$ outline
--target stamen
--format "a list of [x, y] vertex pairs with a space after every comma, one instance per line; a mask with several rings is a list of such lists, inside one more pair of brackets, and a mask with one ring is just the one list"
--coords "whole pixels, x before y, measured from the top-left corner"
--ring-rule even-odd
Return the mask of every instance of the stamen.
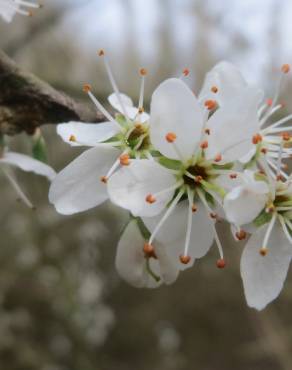
[[210, 129], [208, 127], [206, 130], [205, 128], [205, 133], [208, 135], [210, 135]]
[[145, 77], [147, 74], [147, 70], [144, 68], [142, 68], [140, 69], [141, 83], [139, 96], [138, 113], [138, 120], [140, 119], [140, 115], [144, 112], [143, 106], [144, 102], [144, 98], [145, 82]]
[[226, 264], [225, 260], [220, 258], [220, 259], [217, 260], [216, 264], [219, 269], [225, 268]]
[[76, 142], [76, 136], [74, 135], [70, 135], [69, 140], [69, 141], [74, 142]]
[[237, 174], [236, 173], [232, 173], [228, 176], [232, 179], [236, 179], [237, 178]]
[[86, 92], [90, 98], [97, 108], [99, 110], [100, 110], [109, 121], [115, 124], [120, 131], [122, 130], [119, 124], [113, 118], [108, 111], [104, 108], [91, 91], [91, 87], [89, 84], [85, 84], [83, 88], [84, 92]]
[[105, 176], [101, 176], [100, 181], [106, 184], [108, 180], [109, 179]]
[[155, 237], [167, 219], [173, 211], [184, 193], [184, 191], [182, 188], [173, 200], [166, 211], [163, 216], [158, 223], [152, 233], [149, 240], [149, 244], [152, 244]]
[[169, 143], [173, 143], [177, 138], [177, 135], [175, 133], [171, 132], [167, 133], [165, 137], [166, 139]]
[[150, 258], [154, 258], [157, 259], [157, 258], [153, 245], [149, 244], [150, 243], [145, 243], [143, 247], [143, 251], [146, 257]]
[[241, 229], [235, 233], [236, 238], [240, 241], [245, 239], [247, 234], [246, 233], [243, 229]]
[[14, 0], [15, 3], [21, 5], [37, 9], [37, 8], [41, 8], [41, 5], [37, 3], [29, 2], [31, 1], [19, 0]]
[[260, 254], [263, 256], [265, 256], [267, 254], [268, 250], [267, 246], [268, 242], [270, 236], [276, 220], [277, 213], [274, 213], [271, 220], [269, 224], [265, 235], [264, 238], [263, 242], [262, 247], [260, 250]]
[[215, 162], [220, 162], [222, 159], [222, 155], [221, 154], [217, 154], [214, 159]]
[[256, 145], [257, 144], [262, 141], [262, 136], [258, 133], [254, 135], [252, 139], [252, 143]]
[[[221, 258], [219, 259], [224, 261], [224, 257], [222, 245], [221, 243], [218, 235], [216, 229], [214, 222], [212, 222], [212, 226], [214, 234], [214, 238], [219, 252], [220, 257]], [[206, 210], [209, 215], [212, 213], [213, 213], [208, 204], [206, 200], [204, 195], [201, 190], [197, 189], [197, 193], [200, 199], [204, 205]]]
[[182, 263], [187, 263], [189, 262], [191, 258], [188, 254], [189, 247], [191, 234], [192, 226], [193, 206], [194, 192], [190, 190], [189, 186], [187, 189], [188, 201], [188, 215], [187, 224], [186, 237], [185, 241], [184, 252], [182, 256], [180, 256], [180, 259]]
[[[292, 114], [291, 114], [286, 117], [283, 118], [269, 126], [265, 128], [261, 131], [263, 134], [264, 135], [268, 133], [280, 132], [276, 130], [275, 129], [275, 128], [291, 120], [292, 118]], [[287, 128], [283, 128], [283, 130], [287, 130]]]
[[183, 184], [183, 180], [181, 180], [177, 182], [173, 185], [167, 188], [153, 194], [151, 195], [156, 199], [160, 196], [171, 191], [174, 191], [175, 190]]
[[284, 220], [284, 217], [282, 215], [278, 215], [280, 223], [281, 223], [281, 225], [286, 237], [287, 237], [288, 241], [292, 244], [292, 238], [288, 229]]
[[290, 69], [290, 65], [288, 64], [283, 64], [281, 68], [281, 71], [285, 74], [289, 73]]
[[204, 141], [200, 144], [200, 148], [204, 150], [204, 149], [208, 148], [208, 141], [206, 140]]
[[148, 202], [150, 204], [152, 204], [156, 202], [156, 198], [151, 194], [148, 194], [145, 199], [147, 203]]
[[211, 92], [216, 93], [218, 92], [218, 90], [217, 86], [212, 86], [211, 88]]
[[205, 107], [209, 110], [215, 110], [213, 109], [217, 108], [218, 105], [216, 101], [214, 100], [206, 100], [204, 103]]
[[192, 211], [193, 213], [197, 211], [197, 207], [194, 203], [192, 206]]
[[100, 50], [98, 53], [99, 56], [103, 57], [104, 64], [110, 81], [112, 87], [120, 105], [122, 109], [124, 115], [129, 121], [129, 117], [127, 112], [119, 90], [113, 75], [109, 62], [105, 54], [104, 50]]
[[101, 179], [106, 178], [106, 182], [107, 181], [118, 167], [120, 164], [120, 158], [118, 158], [114, 163], [106, 175], [107, 176], [102, 176]]
[[179, 258], [181, 263], [184, 264], [188, 264], [190, 262], [191, 258], [190, 256], [186, 255], [180, 255]]
[[119, 160], [120, 160], [120, 164], [124, 166], [126, 166], [130, 165], [130, 157], [128, 153], [127, 153], [120, 155]]
[[189, 69], [188, 68], [184, 68], [182, 72], [185, 77], [187, 77], [190, 73]]

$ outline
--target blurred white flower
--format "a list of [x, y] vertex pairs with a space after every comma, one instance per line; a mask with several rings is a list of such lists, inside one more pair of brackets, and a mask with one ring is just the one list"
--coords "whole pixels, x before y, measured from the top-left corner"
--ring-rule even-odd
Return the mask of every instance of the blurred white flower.
[[23, 0], [0, 0], [0, 15], [6, 22], [10, 23], [13, 19], [16, 14], [20, 14], [26, 16], [31, 16], [33, 12], [29, 9], [36, 9], [41, 7], [41, 5], [37, 3], [29, 1]]

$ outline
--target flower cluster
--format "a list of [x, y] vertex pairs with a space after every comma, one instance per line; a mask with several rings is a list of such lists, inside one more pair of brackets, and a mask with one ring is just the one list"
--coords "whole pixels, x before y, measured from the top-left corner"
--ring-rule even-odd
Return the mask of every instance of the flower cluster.
[[0, 0], [0, 16], [8, 23], [10, 23], [13, 19], [16, 14], [20, 14], [26, 16], [32, 16], [32, 12], [31, 9], [36, 9], [41, 7], [41, 5], [35, 2], [24, 0]]
[[292, 154], [290, 133], [292, 127], [283, 126], [292, 116], [273, 122], [273, 115], [283, 107], [278, 102], [279, 91], [289, 69], [289, 65], [283, 65], [279, 85], [273, 99], [264, 100], [264, 94], [259, 88], [248, 85], [237, 68], [228, 62], [220, 62], [207, 74], [203, 87], [197, 97], [184, 81], [190, 71], [184, 70], [181, 78], [170, 78], [162, 82], [153, 93], [149, 113], [144, 112], [144, 89], [146, 70], [140, 69], [141, 83], [138, 107], [134, 107], [132, 100], [119, 91], [105, 53], [102, 49], [99, 54], [103, 59], [114, 93], [107, 99], [117, 113], [113, 116], [105, 109], [94, 95], [89, 85], [84, 85], [84, 91], [109, 121], [97, 125], [88, 123], [71, 122], [58, 125], [57, 132], [65, 142], [73, 146], [85, 146], [90, 147], [59, 173], [52, 182], [49, 198], [59, 212], [68, 215], [87, 210], [100, 204], [109, 198], [113, 203], [129, 211], [131, 216], [118, 244], [116, 259], [117, 270], [127, 282], [137, 287], [157, 287], [163, 283], [169, 284], [175, 281], [180, 271], [192, 266], [196, 260], [205, 256], [215, 241], [219, 254], [216, 267], [224, 268], [226, 264], [223, 253], [223, 248], [216, 230], [216, 221], [223, 218], [230, 224], [235, 240], [247, 239], [247, 233], [251, 234], [242, 254], [241, 270], [246, 298], [249, 305], [261, 310], [279, 294], [286, 276], [292, 253], [292, 189], [291, 176], [286, 173], [287, 165], [284, 161]]

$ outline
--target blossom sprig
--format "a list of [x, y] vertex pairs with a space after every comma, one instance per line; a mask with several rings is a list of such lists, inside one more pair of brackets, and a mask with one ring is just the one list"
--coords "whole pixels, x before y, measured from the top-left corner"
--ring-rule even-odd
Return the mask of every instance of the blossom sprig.
[[42, 5], [38, 3], [32, 1], [24, 0], [0, 0], [0, 16], [8, 23], [10, 23], [13, 19], [16, 14], [18, 14], [26, 16], [32, 16], [33, 14], [32, 9], [37, 9], [42, 7]]
[[84, 90], [100, 112], [109, 120], [98, 125], [71, 122], [58, 125], [57, 131], [63, 140], [72, 146], [91, 146], [57, 175], [50, 189], [49, 197], [59, 213], [72, 214], [97, 206], [109, 198], [115, 204], [128, 210], [131, 216], [118, 244], [116, 259], [117, 270], [126, 281], [137, 287], [157, 287], [163, 283], [169, 284], [174, 282], [181, 271], [192, 266], [196, 260], [205, 256], [214, 242], [217, 246], [219, 256], [216, 262], [218, 269], [226, 266], [222, 243], [216, 230], [216, 222], [221, 219], [229, 222], [236, 240], [247, 240], [247, 234], [251, 234], [244, 250], [241, 262], [241, 270], [247, 302], [250, 306], [261, 309], [278, 295], [283, 284], [292, 255], [292, 176], [286, 173], [287, 161], [291, 157], [290, 136], [291, 127], [283, 126], [292, 119], [291, 115], [271, 123], [272, 116], [283, 107], [278, 102], [281, 87], [290, 70], [289, 65], [282, 65], [279, 85], [272, 100], [264, 100], [264, 94], [262, 90], [247, 83], [237, 68], [228, 62], [218, 63], [207, 75], [201, 91], [196, 97], [184, 81], [190, 70], [184, 69], [180, 77], [166, 79], [153, 92], [149, 114], [144, 111], [144, 92], [146, 69], [140, 69], [141, 82], [138, 105], [134, 107], [132, 100], [119, 90], [105, 53], [102, 49], [98, 54], [102, 59], [114, 92], [108, 98], [109, 102], [118, 113], [113, 115], [100, 103], [89, 85], [85, 85]]

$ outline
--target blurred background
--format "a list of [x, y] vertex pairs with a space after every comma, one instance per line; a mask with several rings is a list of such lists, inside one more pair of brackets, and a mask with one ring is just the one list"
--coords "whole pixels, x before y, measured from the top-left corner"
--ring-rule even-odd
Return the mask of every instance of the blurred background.
[[[71, 217], [59, 216], [47, 201], [48, 182], [34, 175], [17, 172], [18, 179], [38, 210], [32, 211], [16, 201], [16, 195], [4, 178], [0, 177], [1, 191], [0, 219], [1, 223], [0, 256], [0, 370], [169, 370], [290, 370], [292, 366], [292, 279], [291, 272], [280, 298], [261, 313], [248, 308], [245, 302], [239, 271], [239, 261], [243, 245], [232, 241], [228, 228], [223, 224], [218, 224], [229, 267], [221, 271], [214, 266], [217, 256], [215, 248], [191, 269], [182, 274], [174, 285], [154, 290], [134, 289], [120, 279], [114, 268], [115, 251], [120, 232], [127, 220], [128, 214], [107, 203], [96, 209]], [[104, 68], [96, 53], [99, 48], [106, 49], [121, 90], [137, 100], [139, 88], [138, 70], [142, 66], [147, 68], [146, 99], [149, 103], [151, 92], [164, 78], [179, 75], [185, 66], [192, 70], [188, 82], [195, 92], [199, 91], [205, 73], [218, 61], [226, 59], [239, 66], [248, 80], [265, 88], [270, 98], [277, 83], [280, 65], [292, 62], [291, 24], [292, 4], [291, 0], [147, 0], [43, 0], [44, 7], [32, 18], [16, 17], [10, 26], [0, 20], [0, 47], [20, 65], [80, 101], [84, 99], [81, 86], [89, 81], [100, 99], [105, 101], [111, 90]], [[58, 171], [81, 152], [64, 144], [55, 134], [55, 126], [42, 128], [48, 147], [50, 164]], [[11, 148], [30, 153], [30, 140], [24, 134], [11, 140]], [[281, 96], [286, 105], [284, 114], [291, 113], [292, 83], [289, 79]]]

